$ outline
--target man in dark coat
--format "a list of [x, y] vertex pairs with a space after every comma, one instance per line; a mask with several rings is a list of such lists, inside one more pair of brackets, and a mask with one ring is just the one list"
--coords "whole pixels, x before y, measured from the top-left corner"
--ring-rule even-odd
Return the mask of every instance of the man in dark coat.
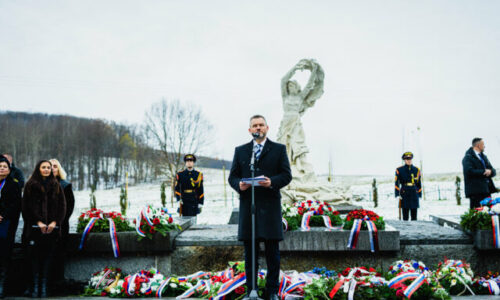
[[[265, 138], [269, 128], [264, 117], [256, 114], [250, 120], [249, 132], [255, 135], [255, 139], [246, 144], [236, 147], [228, 182], [240, 195], [238, 239], [244, 242], [245, 254], [245, 266], [247, 277], [246, 283], [249, 291], [258, 288], [252, 286], [252, 277], [256, 278], [257, 274], [252, 274], [252, 243], [251, 238], [252, 234], [251, 213], [251, 184], [242, 182], [242, 178], [251, 178], [250, 161], [254, 149], [255, 151], [255, 177], [264, 176], [255, 189], [256, 223], [256, 254], [258, 252], [260, 241], [264, 241], [267, 267], [266, 291], [270, 299], [277, 299], [279, 283], [280, 262], [279, 243], [283, 238], [280, 189], [289, 184], [292, 178], [290, 166], [285, 146]], [[255, 263], [255, 270], [258, 270], [258, 259]]]
[[196, 161], [196, 157], [192, 154], [188, 154], [184, 156], [184, 158], [186, 169], [176, 174], [175, 194], [177, 201], [180, 201], [179, 213], [183, 216], [196, 216], [200, 213], [204, 203], [203, 173], [194, 169], [194, 165]]
[[492, 179], [496, 175], [496, 171], [491, 164], [484, 152], [485, 146], [484, 141], [480, 138], [474, 138], [472, 142], [472, 147], [467, 150], [463, 159], [462, 162], [464, 178], [465, 192], [466, 197], [470, 199], [470, 209], [480, 207], [480, 201], [492, 195], [490, 194], [497, 192], [497, 190]]
[[395, 180], [395, 196], [398, 202], [401, 201], [401, 206], [403, 214], [403, 220], [408, 221], [410, 211], [411, 213], [411, 221], [417, 221], [417, 210], [419, 207], [419, 200], [422, 195], [421, 176], [420, 169], [412, 165], [413, 153], [411, 152], [405, 152], [402, 157], [405, 163], [404, 165], [396, 169]]

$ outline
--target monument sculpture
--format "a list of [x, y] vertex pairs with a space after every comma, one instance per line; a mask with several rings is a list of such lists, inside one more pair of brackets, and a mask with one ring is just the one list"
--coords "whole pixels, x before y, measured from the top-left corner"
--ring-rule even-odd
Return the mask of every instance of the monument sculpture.
[[[324, 77], [324, 72], [320, 65], [313, 59], [302, 59], [282, 78], [281, 87], [284, 115], [279, 127], [277, 141], [286, 145], [289, 159], [291, 165], [293, 178], [291, 184], [281, 191], [284, 201], [291, 202], [306, 200], [315, 200], [333, 202], [348, 202], [348, 196], [338, 189], [334, 189], [333, 186], [319, 182], [315, 174], [311, 164], [307, 162], [306, 156], [309, 151], [305, 141], [305, 136], [301, 120], [302, 116], [308, 108], [312, 107], [319, 98], [323, 95]], [[298, 82], [292, 78], [298, 70], [310, 70], [310, 76], [306, 86], [302, 89]]]

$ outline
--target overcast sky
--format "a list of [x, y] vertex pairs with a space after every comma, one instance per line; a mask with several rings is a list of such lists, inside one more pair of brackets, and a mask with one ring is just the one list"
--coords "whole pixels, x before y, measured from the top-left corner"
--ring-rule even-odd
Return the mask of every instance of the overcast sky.
[[[265, 115], [270, 126], [270, 138], [275, 139], [283, 112], [280, 91], [280, 78], [302, 58], [315, 58], [325, 70], [325, 93], [302, 119], [310, 152], [309, 159], [318, 173], [327, 172], [330, 157], [336, 174], [392, 174], [404, 149], [414, 151], [418, 163], [423, 159], [425, 173], [460, 171], [462, 157], [474, 136], [484, 137], [486, 144], [486, 152], [495, 167], [500, 167], [500, 34], [499, 1], [170, 1], [0, 1], [0, 110], [56, 113], [104, 119], [127, 123], [141, 123], [145, 112], [151, 104], [162, 99], [179, 99], [200, 106], [214, 126], [214, 146], [204, 154], [231, 159], [235, 146], [248, 141], [248, 116], [257, 113]], [[305, 72], [297, 77], [302, 84], [308, 78]]]

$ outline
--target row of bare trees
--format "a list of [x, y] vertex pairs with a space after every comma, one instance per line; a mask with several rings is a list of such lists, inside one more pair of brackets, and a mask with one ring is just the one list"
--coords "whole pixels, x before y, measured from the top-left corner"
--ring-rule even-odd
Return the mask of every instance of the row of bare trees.
[[144, 125], [125, 125], [98, 119], [81, 118], [65, 115], [54, 115], [18, 112], [0, 112], [0, 153], [11, 153], [17, 166], [21, 168], [25, 174], [31, 174], [37, 161], [41, 159], [56, 158], [60, 160], [75, 188], [82, 189], [92, 186], [99, 188], [111, 188], [122, 184], [127, 171], [132, 183], [153, 181], [161, 177], [170, 182], [176, 171], [182, 168], [184, 153], [199, 153], [207, 145], [205, 135], [212, 127], [203, 115], [200, 108], [190, 104], [184, 104], [179, 101], [169, 101], [163, 100], [152, 105], [145, 115]]

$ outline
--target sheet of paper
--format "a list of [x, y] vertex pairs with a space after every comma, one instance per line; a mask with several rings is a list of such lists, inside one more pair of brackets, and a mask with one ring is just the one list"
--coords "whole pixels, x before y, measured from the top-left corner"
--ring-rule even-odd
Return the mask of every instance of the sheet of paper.
[[252, 178], [242, 178], [242, 180], [241, 181], [247, 184], [253, 184], [253, 186], [260, 186], [259, 181], [263, 181], [265, 177], [263, 175], [261, 176], [260, 176]]

